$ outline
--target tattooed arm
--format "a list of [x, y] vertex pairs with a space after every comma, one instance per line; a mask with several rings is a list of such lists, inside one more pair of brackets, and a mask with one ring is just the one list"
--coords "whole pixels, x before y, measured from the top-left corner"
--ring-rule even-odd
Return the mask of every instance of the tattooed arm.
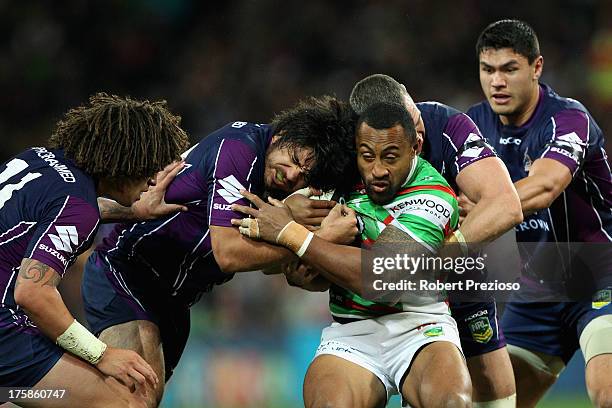
[[55, 270], [47, 265], [35, 259], [24, 258], [20, 267], [15, 286], [14, 297], [17, 304], [21, 307], [44, 334], [54, 340], [68, 328], [74, 320], [63, 301], [57, 289], [61, 278]]
[[97, 201], [101, 219], [105, 223], [122, 222], [135, 221], [136, 217], [131, 207], [122, 206], [122, 205], [113, 200], [101, 197], [98, 197]]

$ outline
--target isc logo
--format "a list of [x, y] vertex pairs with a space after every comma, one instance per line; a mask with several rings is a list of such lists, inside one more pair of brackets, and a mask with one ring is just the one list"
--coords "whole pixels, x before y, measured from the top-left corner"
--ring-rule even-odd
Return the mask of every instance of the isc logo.
[[503, 145], [507, 145], [512, 144], [517, 145], [517, 146], [521, 144], [521, 139], [509, 137], [507, 138], [500, 138], [500, 144]]

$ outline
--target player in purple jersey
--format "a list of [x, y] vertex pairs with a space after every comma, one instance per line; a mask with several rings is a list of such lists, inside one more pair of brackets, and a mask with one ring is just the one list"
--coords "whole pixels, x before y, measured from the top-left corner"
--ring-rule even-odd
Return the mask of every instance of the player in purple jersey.
[[[160, 377], [168, 379], [179, 361], [189, 334], [189, 309], [205, 292], [231, 279], [236, 272], [252, 271], [293, 259], [295, 255], [286, 249], [247, 239], [231, 226], [231, 219], [242, 216], [230, 208], [235, 203], [248, 204], [239, 191], [245, 189], [261, 195], [267, 192], [279, 197], [308, 185], [325, 190], [344, 178], [347, 171], [354, 166], [354, 157], [351, 153], [354, 123], [348, 106], [331, 97], [305, 99], [295, 107], [276, 116], [271, 125], [242, 122], [230, 123], [207, 136], [185, 153], [185, 168], [170, 185], [166, 194], [167, 202], [185, 204], [189, 209], [155, 221], [118, 225], [89, 258], [83, 278], [83, 294], [86, 315], [92, 329], [105, 343], [137, 351], [149, 362]], [[355, 229], [355, 218], [341, 220], [326, 238], [333, 241], [353, 240], [346, 232]], [[324, 217], [335, 204], [330, 201], [322, 201], [304, 209], [315, 219]], [[155, 389], [155, 397], [149, 400], [149, 406], [157, 406], [163, 395], [163, 381]]]
[[[50, 148], [34, 147], [18, 155], [0, 167], [0, 281], [2, 297], [0, 308], [0, 385], [4, 387], [34, 387], [40, 389], [66, 389], [64, 399], [29, 401], [26, 406], [59, 406], [118, 407], [137, 406], [146, 382], [154, 383], [159, 380], [152, 368], [135, 352], [105, 345], [76, 321], [66, 307], [56, 287], [68, 268], [91, 244], [100, 220], [96, 196], [106, 196], [128, 207], [148, 189], [156, 172], [177, 158], [188, 143], [187, 134], [179, 127], [180, 119], [169, 112], [164, 102], [145, 102], [101, 94], [92, 97], [87, 105], [70, 110], [58, 125], [50, 139]], [[139, 388], [136, 394], [129, 392], [137, 383]]]
[[[357, 83], [350, 94], [351, 107], [359, 114], [376, 102], [398, 103], [405, 106], [416, 124], [417, 131], [420, 135], [421, 155], [433, 165], [447, 180], [452, 187], [457, 188], [478, 201], [478, 209], [467, 216], [458, 230], [469, 243], [490, 241], [522, 220], [519, 201], [505, 167], [485, 143], [477, 127], [468, 116], [448, 106], [436, 102], [414, 103], [404, 86], [387, 75], [376, 74], [367, 77]], [[512, 370], [506, 349], [503, 335], [498, 331], [495, 303], [491, 301], [475, 303], [451, 303], [452, 313], [458, 323], [463, 350], [466, 356], [473, 384], [473, 398], [475, 402], [499, 400], [511, 406], [515, 390]], [[305, 389], [316, 392], [318, 396], [330, 402], [340, 402], [346, 396], [333, 386], [331, 392], [321, 395], [321, 388], [316, 386], [317, 379], [322, 375], [321, 371], [327, 371], [327, 378], [343, 383], [348, 371], [336, 372], [333, 362], [321, 370], [321, 365], [317, 364], [317, 370], [309, 370], [305, 382]], [[321, 290], [323, 286], [320, 277], [301, 266], [301, 274], [292, 269], [289, 274], [299, 286], [309, 286], [313, 282], [312, 290]], [[490, 333], [487, 337], [478, 336], [472, 327], [475, 320], [485, 321]], [[360, 371], [356, 366], [355, 375], [360, 375]], [[313, 396], [307, 396], [307, 400], [313, 400]], [[308, 279], [302, 277], [306, 272]]]
[[[603, 144], [603, 134], [584, 106], [573, 99], [560, 97], [549, 87], [539, 82], [543, 65], [536, 34], [528, 24], [515, 20], [502, 20], [489, 25], [480, 35], [477, 44], [481, 84], [486, 100], [472, 107], [468, 112], [494, 146], [508, 168], [520, 198], [525, 221], [516, 227], [517, 242], [552, 243], [551, 247], [559, 250], [559, 255], [552, 258], [545, 255], [546, 245], [536, 245], [521, 253], [523, 260], [523, 282], [528, 289], [516, 295], [517, 302], [508, 303], [502, 319], [517, 383], [517, 406], [535, 406], [578, 348], [582, 350], [586, 363], [586, 384], [592, 402], [598, 407], [612, 406], [612, 310], [611, 304], [612, 280], [612, 258], [609, 250], [612, 239], [612, 179]], [[586, 282], [589, 288], [588, 299], [579, 299], [575, 302], [533, 302], [534, 298], [541, 299], [553, 288], [570, 291]], [[599, 245], [586, 262], [577, 257], [573, 247], [591, 248]], [[547, 269], [533, 270], [537, 262], [551, 264]], [[461, 201], [464, 208], [470, 211], [471, 201], [464, 197]]]

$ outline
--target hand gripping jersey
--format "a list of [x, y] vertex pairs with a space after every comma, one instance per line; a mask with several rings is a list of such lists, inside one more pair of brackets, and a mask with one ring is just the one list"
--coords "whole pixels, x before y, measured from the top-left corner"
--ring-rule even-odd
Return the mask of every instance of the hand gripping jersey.
[[[389, 225], [396, 227], [433, 253], [441, 246], [446, 235], [456, 227], [458, 222], [457, 200], [453, 191], [441, 175], [424, 159], [417, 157], [414, 161], [406, 183], [389, 204], [383, 205], [374, 204], [363, 191], [356, 191], [350, 195], [347, 205], [356, 211], [363, 227], [361, 237], [365, 244], [373, 244], [382, 231]], [[416, 306], [400, 303], [391, 305], [369, 301], [341, 287], [333, 285], [330, 290], [330, 310], [335, 320], [342, 322], [371, 318], [393, 313], [409, 311], [422, 312], [433, 314], [448, 314], [448, 308], [445, 302], [438, 302], [424, 306]]]
[[99, 223], [99, 215], [95, 186], [93, 180], [64, 157], [62, 150], [49, 150], [43, 147], [34, 147], [22, 153], [0, 166], [0, 325], [35, 334], [40, 333], [33, 323], [14, 301], [14, 290], [16, 278], [23, 258], [35, 259], [49, 266], [62, 276], [78, 255], [85, 251], [91, 244]]
[[[553, 159], [565, 165], [572, 174], [572, 181], [562, 194], [554, 201], [550, 208], [541, 210], [525, 218], [523, 222], [515, 227], [517, 242], [544, 243], [521, 248], [525, 274], [534, 278], [552, 281], [566, 281], [569, 277], [585, 279], [584, 266], [567, 259], [572, 242], [608, 243], [612, 241], [612, 180], [605, 150], [603, 133], [584, 106], [576, 100], [560, 97], [549, 86], [541, 85], [538, 105], [529, 121], [520, 127], [504, 126], [486, 101], [472, 107], [468, 112], [505, 163], [514, 182], [528, 176], [532, 162], [541, 158]], [[607, 280], [612, 271], [612, 258], [597, 266], [595, 281]], [[552, 259], [558, 260], [558, 266], [549, 265]], [[530, 266], [544, 264], [544, 269]]]

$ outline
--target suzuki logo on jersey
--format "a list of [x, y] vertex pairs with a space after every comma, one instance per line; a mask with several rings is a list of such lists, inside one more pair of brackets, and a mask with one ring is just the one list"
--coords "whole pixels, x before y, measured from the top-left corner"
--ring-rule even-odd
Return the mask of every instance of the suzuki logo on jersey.
[[[460, 157], [474, 158], [478, 157], [484, 149], [484, 147], [475, 145], [475, 146], [469, 148], [463, 151], [463, 152]], [[474, 133], [470, 133], [466, 140], [465, 139], [464, 145], [475, 141], [481, 140], [483, 138], [479, 135]]]
[[67, 266], [68, 262], [68, 261], [58, 250], [51, 248], [46, 245], [41, 243], [38, 247], [39, 249], [44, 251], [50, 254], [59, 260], [62, 264], [62, 265]]
[[222, 196], [227, 202], [231, 204], [243, 198], [244, 197], [240, 194], [240, 190], [247, 190], [233, 175], [231, 175], [224, 178], [225, 179], [218, 180], [219, 184], [224, 188], [217, 190], [218, 194]]
[[214, 203], [213, 205], [213, 209], [217, 210], [226, 211], [231, 211], [231, 206], [230, 204], [226, 204]]
[[575, 132], [571, 132], [571, 133], [556, 137], [553, 141], [551, 146], [550, 151], [558, 153], [563, 155], [573, 160], [577, 164], [579, 164], [583, 156], [586, 144]]
[[78, 234], [77, 230], [75, 226], [56, 226], [55, 228], [58, 234], [59, 235], [49, 234], [48, 235], [56, 249], [59, 251], [72, 252], [71, 243], [77, 246], [78, 242]]
[[509, 137], [507, 138], [500, 138], [499, 143], [502, 145], [517, 145], [517, 146], [521, 144], [521, 139], [517, 138]]

